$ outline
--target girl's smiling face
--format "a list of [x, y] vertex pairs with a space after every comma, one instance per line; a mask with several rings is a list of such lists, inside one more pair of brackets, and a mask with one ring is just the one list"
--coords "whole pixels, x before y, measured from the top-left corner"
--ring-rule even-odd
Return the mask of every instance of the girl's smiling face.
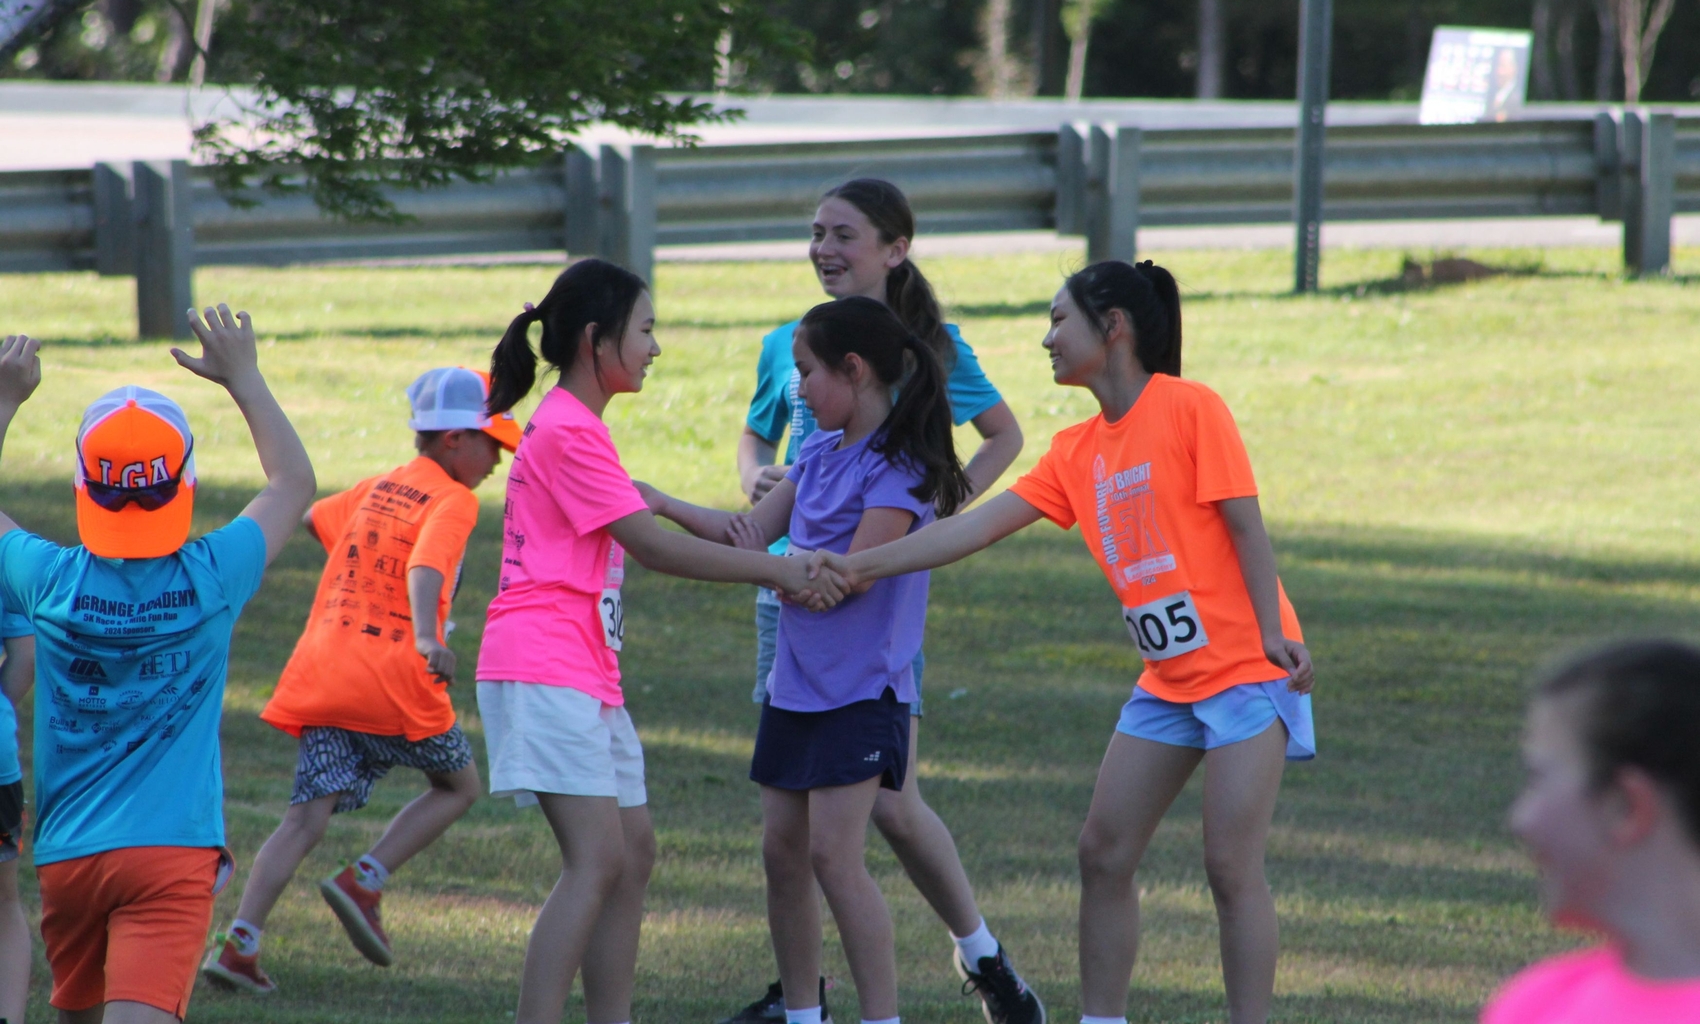
[[623, 336], [615, 344], [612, 340], [601, 342], [598, 353], [602, 384], [608, 394], [640, 392], [649, 367], [662, 350], [654, 338], [655, 312], [651, 297], [647, 291], [640, 294], [634, 304]]
[[1091, 377], [1103, 370], [1107, 356], [1107, 345], [1104, 337], [1091, 323], [1065, 287], [1056, 294], [1051, 307], [1051, 325], [1042, 343], [1049, 354], [1054, 381], [1061, 385], [1084, 386]]
[[813, 353], [800, 330], [793, 339], [793, 357], [799, 377], [799, 397], [806, 403], [822, 430], [844, 430], [857, 408], [857, 371], [868, 372], [860, 357], [853, 353], [847, 356], [842, 372], [833, 371]]
[[858, 294], [884, 302], [887, 275], [907, 258], [909, 239], [900, 238], [890, 243], [882, 242], [878, 230], [861, 210], [843, 198], [831, 197], [820, 203], [813, 223], [809, 255], [824, 291], [836, 299]]
[[1613, 827], [1618, 818], [1616, 788], [1595, 786], [1578, 726], [1586, 702], [1574, 696], [1538, 698], [1531, 708], [1522, 747], [1527, 779], [1511, 810], [1510, 827], [1529, 850], [1539, 869], [1544, 908], [1553, 923], [1596, 928], [1614, 873]]

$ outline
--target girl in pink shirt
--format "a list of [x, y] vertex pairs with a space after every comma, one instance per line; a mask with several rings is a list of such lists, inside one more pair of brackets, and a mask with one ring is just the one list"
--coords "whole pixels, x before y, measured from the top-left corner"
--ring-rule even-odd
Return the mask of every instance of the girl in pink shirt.
[[1539, 865], [1545, 908], [1555, 924], [1602, 933], [1605, 946], [1544, 960], [1510, 979], [1483, 1010], [1482, 1024], [1692, 1024], [1700, 1019], [1700, 648], [1663, 639], [1614, 643], [1573, 659], [1545, 677], [1531, 709], [1524, 742], [1528, 779], [1512, 810], [1512, 825]]
[[807, 579], [807, 561], [724, 546], [659, 528], [624, 468], [601, 416], [613, 395], [638, 392], [659, 349], [653, 337], [654, 308], [643, 280], [611, 263], [585, 259], [562, 272], [545, 298], [513, 321], [492, 355], [489, 413], [506, 412], [532, 389], [538, 368], [527, 334], [532, 323], [541, 324], [541, 355], [560, 375], [525, 428], [510, 471], [504, 513], [504, 542], [498, 594], [490, 605], [478, 663], [478, 702], [486, 733], [491, 794], [541, 806], [562, 850], [563, 872], [541, 911], [528, 945], [515, 1024], [559, 1023], [575, 974], [583, 967], [587, 1018], [597, 1022], [629, 1022], [642, 902], [654, 856], [654, 834], [646, 805], [641, 744], [623, 704], [618, 656], [625, 639], [622, 594], [626, 552], [652, 570], [710, 581], [751, 583], [780, 590], [817, 607], [831, 607], [844, 593], [831, 579]]

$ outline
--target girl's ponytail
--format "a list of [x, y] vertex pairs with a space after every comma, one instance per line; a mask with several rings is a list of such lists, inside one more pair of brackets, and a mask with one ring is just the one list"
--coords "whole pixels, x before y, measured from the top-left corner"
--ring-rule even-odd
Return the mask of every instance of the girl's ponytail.
[[530, 325], [540, 319], [542, 314], [533, 307], [528, 309], [513, 319], [492, 353], [490, 368], [490, 383], [487, 404], [487, 415], [494, 416], [507, 412], [532, 390], [536, 376], [536, 356], [531, 347], [528, 335]]
[[[912, 260], [905, 259], [899, 266], [890, 270], [886, 279], [885, 303], [896, 315], [899, 321], [931, 348], [948, 374], [955, 365], [956, 353], [954, 343], [945, 329], [943, 313], [930, 284]], [[900, 238], [913, 240], [915, 233], [914, 215], [906, 197], [900, 189], [889, 181], [873, 178], [852, 179], [828, 191], [821, 199], [837, 198], [849, 203], [866, 216], [879, 235], [882, 244], [890, 245]]]
[[1120, 308], [1129, 318], [1133, 329], [1136, 356], [1146, 372], [1182, 376], [1182, 323], [1178, 284], [1169, 271], [1148, 260], [1136, 265], [1121, 261], [1105, 261], [1086, 267], [1067, 278], [1064, 286], [1083, 313], [1100, 333], [1107, 331], [1109, 311]]
[[568, 372], [577, 357], [580, 338], [587, 326], [595, 324], [591, 356], [597, 366], [596, 346], [611, 338], [617, 342], [625, 334], [633, 308], [648, 286], [640, 277], [610, 262], [585, 258], [560, 273], [542, 302], [515, 317], [492, 353], [490, 388], [486, 414], [494, 416], [508, 411], [531, 391], [537, 376], [537, 356], [532, 351], [528, 336], [530, 324], [541, 323], [540, 356], [559, 373]]
[[922, 480], [910, 490], [916, 498], [932, 502], [939, 516], [951, 515], [966, 501], [971, 488], [955, 450], [947, 385], [948, 375], [933, 349], [905, 327], [887, 306], [874, 299], [854, 296], [816, 306], [802, 318], [796, 334], [830, 370], [841, 373], [847, 356], [853, 352], [865, 362], [883, 385], [900, 389], [894, 406], [870, 443], [870, 449], [894, 462], [906, 462], [922, 474]]

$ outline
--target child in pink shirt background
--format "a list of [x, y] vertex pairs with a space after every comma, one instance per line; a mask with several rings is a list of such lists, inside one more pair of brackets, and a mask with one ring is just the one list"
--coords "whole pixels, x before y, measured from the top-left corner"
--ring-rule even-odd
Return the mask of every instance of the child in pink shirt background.
[[1700, 648], [1670, 640], [1618, 642], [1569, 660], [1542, 680], [1530, 711], [1524, 743], [1528, 779], [1513, 808], [1511, 825], [1539, 865], [1544, 908], [1555, 925], [1597, 932], [1606, 940], [1602, 947], [1554, 957], [1530, 967], [1509, 980], [1483, 1010], [1482, 1024], [1691, 1024], [1700, 1020]]

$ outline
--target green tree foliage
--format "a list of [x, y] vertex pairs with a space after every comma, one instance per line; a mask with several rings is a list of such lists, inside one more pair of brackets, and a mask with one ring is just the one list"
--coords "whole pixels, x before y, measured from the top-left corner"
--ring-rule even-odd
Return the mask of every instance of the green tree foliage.
[[257, 97], [243, 114], [197, 129], [197, 147], [215, 160], [220, 184], [232, 194], [254, 182], [271, 191], [305, 189], [326, 212], [354, 219], [394, 219], [384, 188], [436, 186], [454, 179], [475, 180], [560, 150], [569, 135], [595, 121], [662, 136], [681, 136], [689, 126], [727, 118], [706, 101], [669, 91], [712, 88], [719, 40], [728, 32], [745, 52], [786, 52], [793, 37], [783, 25], [741, 0], [240, 0], [221, 20], [214, 44], [214, 80], [251, 82]]

